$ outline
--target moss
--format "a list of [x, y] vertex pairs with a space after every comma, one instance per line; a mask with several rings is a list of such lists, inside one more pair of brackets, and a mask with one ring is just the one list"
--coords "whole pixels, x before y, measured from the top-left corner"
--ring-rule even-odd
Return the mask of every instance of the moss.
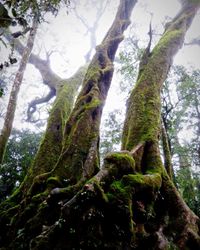
[[100, 202], [102, 202], [102, 201], [106, 203], [108, 203], [108, 198], [103, 189], [99, 183], [100, 182], [95, 181], [95, 177], [94, 179], [93, 177], [92, 182], [94, 186], [95, 191], [97, 194], [97, 199], [100, 198]]
[[[153, 60], [155, 57], [157, 61], [158, 60], [157, 56], [160, 56], [161, 52], [163, 54], [163, 58], [160, 58], [160, 60], [165, 60], [165, 57], [168, 51], [171, 50], [169, 51], [173, 50], [173, 48], [169, 46], [169, 45], [174, 43], [181, 38], [182, 38], [183, 34], [184, 31], [182, 29], [178, 29], [174, 30], [172, 29], [170, 29], [166, 31], [163, 36], [160, 40], [157, 46], [154, 48], [153, 52], [152, 56], [153, 55], [151, 60]], [[175, 48], [176, 50], [178, 49], [176, 48]]]
[[90, 103], [85, 105], [85, 109], [90, 109], [95, 108], [101, 105], [102, 103], [99, 99], [95, 99]]
[[96, 63], [92, 64], [94, 65], [90, 64], [90, 67], [89, 67], [85, 77], [85, 83], [88, 81], [96, 80], [98, 79], [100, 75], [99, 68], [100, 68], [98, 64]]
[[4, 211], [0, 213], [0, 217], [2, 218], [4, 217], [10, 220], [10, 224], [11, 224], [15, 221], [16, 217], [15, 215], [16, 215], [19, 210], [20, 206], [18, 203], [18, 205], [14, 205], [14, 203], [12, 208], [10, 203], [10, 207], [9, 209]]
[[113, 228], [113, 232], [120, 237], [120, 238], [125, 236], [126, 239], [130, 239], [130, 241], [134, 241], [135, 237], [135, 224], [133, 220], [133, 210], [132, 201], [133, 191], [131, 187], [127, 185], [123, 185], [125, 184], [120, 180], [116, 181], [113, 181], [106, 195], [108, 199], [109, 203], [108, 204], [111, 210], [111, 214], [110, 214], [108, 219], [114, 220], [114, 225], [117, 225], [116, 228]]
[[[135, 171], [135, 162], [133, 158], [127, 150], [127, 152], [123, 152], [123, 151], [121, 152], [114, 152], [107, 154], [104, 160], [104, 164], [106, 168], [110, 169], [109, 171], [114, 174], [115, 173], [116, 178], [119, 178], [120, 175], [130, 173], [134, 173]], [[117, 173], [119, 174], [116, 174]]]
[[47, 197], [49, 193], [50, 192], [46, 191], [44, 192], [43, 192], [33, 196], [31, 200], [31, 201], [35, 203], [39, 203], [45, 200]]
[[62, 187], [63, 186], [62, 182], [61, 182], [59, 177], [57, 176], [52, 176], [48, 178], [46, 182], [47, 186], [50, 187]]
[[131, 199], [132, 195], [131, 191], [130, 193], [130, 189], [127, 185], [123, 185], [125, 184], [120, 180], [121, 181], [113, 181], [111, 185], [110, 186], [109, 192], [107, 194], [108, 199], [112, 202], [112, 201], [117, 200], [121, 200], [126, 203]]
[[144, 142], [153, 141], [158, 141], [158, 137], [160, 132], [160, 91], [163, 83], [166, 78], [173, 57], [182, 42], [183, 35], [185, 31], [182, 26], [182, 24], [173, 24], [164, 34], [160, 40], [158, 44], [149, 55], [148, 60], [146, 64], [143, 68], [138, 77], [136, 85], [132, 92], [128, 103], [127, 112], [124, 129], [123, 135], [122, 146], [123, 149], [131, 150], [139, 144]]
[[138, 173], [138, 174], [135, 175], [131, 174], [127, 175], [123, 177], [122, 182], [125, 184], [123, 185], [128, 185], [141, 191], [144, 189], [149, 189], [149, 188], [153, 190], [154, 191], [158, 191], [160, 188], [162, 183], [162, 179], [160, 175], [161, 174], [155, 173], [156, 174], [151, 174], [143, 175]]
[[133, 167], [134, 168], [135, 163], [133, 158], [128, 151], [126, 152], [114, 152], [107, 154], [104, 161], [111, 163], [116, 163], [121, 165], [125, 164], [124, 163], [129, 165]]

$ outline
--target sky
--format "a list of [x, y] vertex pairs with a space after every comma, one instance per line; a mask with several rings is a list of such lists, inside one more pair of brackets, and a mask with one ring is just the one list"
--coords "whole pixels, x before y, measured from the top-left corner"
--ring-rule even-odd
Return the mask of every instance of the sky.
[[[85, 28], [75, 15], [73, 9], [73, 4], [68, 12], [63, 7], [56, 18], [48, 15], [47, 22], [43, 23], [40, 28], [37, 37], [36, 43], [34, 47], [34, 53], [38, 54], [40, 50], [40, 57], [44, 56], [45, 51], [55, 51], [51, 56], [51, 65], [53, 70], [61, 77], [66, 78], [70, 76], [75, 72], [77, 68], [84, 64], [84, 55], [88, 50], [90, 43]], [[133, 11], [131, 19], [132, 23], [132, 32], [139, 38], [141, 46], [145, 46], [148, 42], [149, 21], [152, 19], [152, 26], [156, 33], [153, 38], [154, 44], [158, 41], [164, 29], [164, 21], [167, 17], [168, 21], [178, 12], [180, 5], [178, 1], [174, 0], [163, 1], [159, 0], [139, 0]], [[32, 65], [28, 65], [19, 97], [19, 101], [14, 126], [19, 128], [32, 127], [21, 120], [23, 107], [25, 107], [30, 100], [30, 96], [34, 98], [46, 93], [48, 90], [45, 86], [41, 85], [41, 78], [39, 74]], [[200, 68], [200, 46], [184, 46], [179, 52], [175, 58], [174, 63], [183, 65], [187, 67], [191, 67]], [[97, 40], [98, 45], [105, 35], [113, 20], [116, 12], [119, 1], [115, 0], [109, 0], [110, 3], [100, 21], [96, 34]], [[104, 114], [116, 108], [121, 108], [125, 109], [124, 96], [120, 97], [117, 89], [119, 88], [118, 77], [115, 73], [106, 104]], [[94, 6], [85, 6], [85, 1], [81, 0], [81, 4], [76, 10], [89, 24], [93, 22], [96, 14]], [[200, 35], [200, 31], [199, 27], [200, 21], [200, 15], [199, 12], [186, 36], [186, 42]], [[2, 59], [6, 55], [6, 51], [0, 51]], [[6, 97], [0, 101], [6, 103]], [[16, 65], [15, 68], [10, 70], [16, 71]], [[126, 35], [130, 32], [128, 28]]]

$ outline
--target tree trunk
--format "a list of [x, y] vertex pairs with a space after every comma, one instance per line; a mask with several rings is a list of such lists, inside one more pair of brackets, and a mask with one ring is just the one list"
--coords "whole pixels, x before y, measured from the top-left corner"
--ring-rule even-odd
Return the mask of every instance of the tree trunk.
[[23, 52], [21, 60], [18, 71], [15, 77], [10, 96], [8, 104], [7, 110], [3, 127], [1, 132], [0, 139], [0, 163], [4, 162], [3, 161], [4, 155], [6, 148], [7, 143], [12, 129], [15, 112], [17, 103], [17, 99], [21, 84], [28, 60], [34, 44], [34, 41], [37, 29], [38, 21], [37, 17], [35, 17], [33, 23], [32, 29], [30, 31], [29, 37], [27, 43], [27, 45]]
[[[1, 244], [9, 249], [55, 249], [120, 249], [196, 249], [200, 249], [199, 220], [187, 207], [172, 183], [161, 162], [158, 142], [160, 131], [160, 92], [174, 55], [182, 45], [184, 36], [200, 6], [200, 1], [184, 1], [183, 7], [178, 15], [170, 22], [158, 44], [148, 56], [146, 63], [142, 62], [137, 83], [129, 99], [123, 137], [123, 148], [121, 152], [111, 153], [106, 156], [102, 169], [96, 172], [98, 165], [98, 147], [99, 125], [103, 104], [105, 100], [112, 76], [113, 68], [112, 62], [118, 45], [122, 38], [122, 33], [128, 25], [128, 20], [136, 0], [121, 0], [115, 20], [102, 43], [99, 47], [89, 67], [84, 81], [84, 85], [65, 127], [63, 150], [57, 163], [52, 171], [38, 176], [34, 181], [28, 196], [18, 205], [1, 214], [0, 220], [1, 230]], [[1, 209], [6, 207], [8, 202], [1, 205]]]
[[174, 174], [172, 164], [171, 154], [170, 150], [168, 137], [165, 125], [162, 118], [161, 125], [161, 131], [162, 143], [163, 153], [164, 161], [164, 165], [168, 175], [172, 181], [174, 178]]
[[[163, 84], [173, 60], [173, 56], [177, 53], [178, 49], [182, 46], [185, 34], [191, 23], [200, 5], [200, 1], [183, 1], [181, 10], [175, 18], [171, 22], [167, 24], [163, 36], [148, 57], [145, 64], [140, 70], [136, 86], [132, 92], [128, 102], [127, 111], [122, 141], [122, 149], [131, 151], [139, 145], [142, 145], [134, 155], [136, 170], [141, 174], [140, 181], [146, 185], [145, 177], [152, 178], [152, 186], [157, 186], [163, 199], [163, 202], [158, 202], [163, 209], [163, 213], [157, 221], [162, 218], [159, 226], [155, 232], [158, 238], [157, 244], [164, 248], [171, 243], [167, 240], [171, 237], [173, 243], [181, 249], [191, 249], [200, 247], [199, 226], [199, 218], [193, 214], [186, 205], [176, 190], [165, 170], [161, 161], [159, 150], [160, 122], [161, 115], [160, 106], [160, 92]], [[149, 226], [146, 220], [138, 222], [139, 230], [144, 234]], [[149, 203], [146, 197], [139, 201], [143, 204], [143, 210], [148, 210]], [[176, 231], [175, 237], [172, 236], [172, 226]], [[159, 182], [156, 182], [155, 176], [160, 176]], [[168, 222], [164, 221], [167, 217], [168, 215]], [[154, 192], [154, 198], [156, 201], [156, 196]], [[163, 205], [168, 206], [164, 209]], [[134, 178], [136, 179], [137, 175]]]
[[32, 184], [33, 179], [38, 175], [51, 171], [58, 160], [60, 155], [62, 151], [63, 143], [63, 139], [65, 128], [66, 122], [69, 117], [73, 107], [73, 103], [78, 89], [83, 81], [87, 69], [87, 65], [80, 68], [71, 78], [63, 80], [57, 83], [58, 86], [56, 98], [48, 120], [46, 131], [41, 142], [33, 163], [29, 169], [27, 175], [18, 192], [25, 194]]

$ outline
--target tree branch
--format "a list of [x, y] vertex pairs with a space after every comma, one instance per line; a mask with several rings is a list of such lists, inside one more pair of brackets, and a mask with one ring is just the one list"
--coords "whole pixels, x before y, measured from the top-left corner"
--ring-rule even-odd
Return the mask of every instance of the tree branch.
[[28, 106], [27, 113], [27, 121], [30, 122], [34, 122], [36, 121], [32, 120], [32, 116], [36, 111], [36, 106], [40, 104], [45, 103], [51, 100], [55, 95], [55, 89], [51, 88], [49, 92], [46, 96], [39, 98], [37, 98], [31, 101]]

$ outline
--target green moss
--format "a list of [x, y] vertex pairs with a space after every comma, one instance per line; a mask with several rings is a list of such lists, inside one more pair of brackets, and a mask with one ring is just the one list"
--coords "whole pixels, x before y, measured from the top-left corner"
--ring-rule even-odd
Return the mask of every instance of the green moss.
[[124, 163], [125, 161], [130, 163], [130, 165], [134, 166], [134, 160], [132, 156], [127, 152], [128, 153], [124, 152], [111, 152], [113, 153], [109, 153], [106, 157], [105, 160], [111, 162]]
[[98, 99], [94, 99], [93, 101], [88, 104], [85, 105], [85, 109], [90, 109], [95, 108], [101, 105], [103, 103]]
[[173, 56], [180, 47], [176, 45], [181, 43], [183, 34], [184, 32], [180, 26], [175, 28], [175, 24], [167, 30], [162, 37], [157, 45], [149, 56], [147, 64], [143, 68], [138, 77], [136, 85], [130, 96], [128, 104], [127, 116], [126, 117], [123, 135], [122, 146], [123, 149], [131, 150], [135, 147], [140, 143], [151, 141], [157, 141], [159, 136], [160, 128], [160, 90], [163, 83], [166, 78], [171, 61]]
[[117, 172], [123, 172], [125, 175], [127, 172], [128, 171], [133, 173], [135, 170], [135, 162], [133, 158], [130, 154], [129, 152], [125, 152], [121, 151], [123, 152], [114, 152], [107, 154], [104, 160], [104, 165], [109, 169], [112, 164], [112, 168], [111, 171], [115, 171], [115, 167]]
[[61, 180], [60, 182], [60, 178], [57, 176], [52, 176], [48, 178], [46, 184], [47, 182], [47, 186], [50, 187], [62, 187], [63, 186]]
[[50, 192], [47, 191], [43, 192], [33, 196], [32, 198], [32, 202], [37, 203], [41, 202], [46, 199], [49, 193]]
[[127, 185], [131, 187], [141, 191], [144, 189], [149, 189], [149, 188], [153, 190], [154, 191], [158, 191], [160, 188], [162, 183], [162, 179], [160, 175], [161, 174], [155, 173], [157, 174], [149, 174], [145, 175], [139, 174], [134, 175], [130, 174], [123, 177], [122, 182], [125, 185]]
[[[166, 53], [168, 50], [172, 50], [173, 49], [169, 47], [169, 45], [174, 43], [178, 39], [180, 39], [183, 35], [183, 31], [182, 29], [170, 30], [170, 29], [166, 31], [160, 40], [157, 46], [154, 48], [153, 53], [152, 60], [156, 57], [160, 55], [162, 53], [164, 53], [163, 56], [165, 56], [165, 55], [164, 51], [166, 50]], [[163, 59], [159, 59], [161, 60], [165, 59], [164, 57]], [[158, 58], [155, 59], [158, 60]]]
[[114, 181], [111, 185], [110, 187], [110, 191], [107, 195], [110, 200], [115, 199], [121, 199], [127, 202], [130, 198], [131, 200], [131, 195], [132, 195], [128, 186], [124, 185], [125, 184], [121, 181]]

